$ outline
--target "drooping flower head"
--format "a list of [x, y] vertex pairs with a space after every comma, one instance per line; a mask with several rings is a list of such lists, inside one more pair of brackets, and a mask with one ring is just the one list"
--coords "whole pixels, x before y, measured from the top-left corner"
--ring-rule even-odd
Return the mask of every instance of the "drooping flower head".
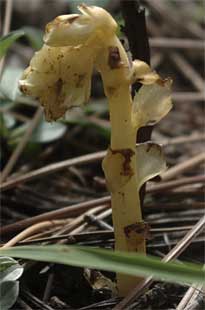
[[46, 30], [44, 38], [45, 43], [51, 46], [74, 46], [87, 43], [96, 38], [101, 39], [107, 40], [109, 36], [113, 36], [117, 29], [117, 24], [110, 14], [102, 8], [94, 6], [88, 6], [83, 4], [77, 7], [82, 14], [82, 15], [75, 14], [59, 16], [56, 18], [46, 26]]
[[[113, 91], [113, 85], [121, 84], [121, 80], [126, 79], [129, 84], [136, 81], [145, 84], [135, 98], [133, 108], [133, 113], [132, 117], [134, 126], [138, 128], [148, 121], [147, 117], [152, 120], [159, 119], [165, 115], [172, 106], [169, 99], [170, 88], [167, 82], [159, 86], [160, 77], [145, 63], [138, 60], [134, 61], [131, 68], [128, 64], [127, 56], [119, 41], [116, 36], [117, 24], [110, 14], [102, 8], [94, 6], [88, 6], [83, 4], [78, 7], [81, 14], [75, 14], [59, 16], [49, 23], [46, 27], [44, 38], [45, 43], [41, 50], [37, 52], [31, 60], [30, 65], [24, 72], [19, 84], [22, 92], [38, 99], [44, 108], [47, 121], [55, 120], [63, 116], [68, 109], [74, 106], [79, 106], [87, 102], [90, 96], [91, 80], [94, 64], [101, 73], [103, 80], [105, 92]], [[125, 68], [116, 75], [114, 69], [121, 69]], [[140, 94], [146, 97], [146, 100], [141, 100]], [[154, 112], [157, 106], [157, 115], [151, 116]], [[111, 52], [112, 59], [108, 57]]]
[[75, 14], [59, 16], [46, 26], [46, 32], [44, 38], [45, 43], [41, 50], [37, 52], [31, 60], [30, 65], [25, 71], [19, 83], [21, 91], [26, 94], [34, 97], [38, 99], [44, 108], [47, 121], [55, 120], [63, 116], [70, 107], [82, 105], [88, 101], [90, 96], [91, 77], [93, 69], [96, 52], [98, 48], [98, 44], [102, 44], [103, 40], [115, 33], [117, 25], [111, 15], [102, 8], [91, 6], [82, 5], [78, 7], [82, 15]]

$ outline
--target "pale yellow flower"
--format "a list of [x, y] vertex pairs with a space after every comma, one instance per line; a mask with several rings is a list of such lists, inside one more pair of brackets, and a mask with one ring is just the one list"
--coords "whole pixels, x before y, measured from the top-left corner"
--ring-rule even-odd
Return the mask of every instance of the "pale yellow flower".
[[55, 120], [63, 116], [70, 107], [82, 105], [87, 102], [90, 96], [91, 78], [96, 54], [98, 49], [98, 45], [102, 45], [103, 40], [107, 40], [107, 38], [115, 33], [117, 25], [109, 13], [98, 7], [88, 7], [82, 4], [79, 8], [83, 15], [74, 14], [59, 16], [46, 26], [46, 32], [44, 38], [45, 44], [40, 51], [36, 52], [30, 63], [30, 65], [25, 71], [19, 83], [21, 91], [26, 94], [34, 97], [38, 99], [45, 110], [46, 121], [50, 121]]
[[82, 14], [82, 15], [75, 14], [59, 16], [51, 22], [46, 26], [46, 32], [44, 38], [45, 43], [51, 46], [66, 46], [70, 45], [74, 46], [87, 43], [98, 38], [107, 41], [109, 37], [114, 35], [117, 28], [117, 24], [110, 14], [102, 8], [94, 6], [88, 6], [83, 4], [77, 7]]
[[[32, 59], [29, 67], [25, 70], [20, 82], [20, 88], [23, 93], [38, 98], [45, 111], [46, 120], [49, 121], [55, 120], [63, 116], [70, 107], [82, 105], [88, 101], [90, 96], [91, 78], [93, 67], [93, 60], [82, 48], [62, 47], [51, 47], [44, 45], [41, 50], [36, 53]], [[81, 63], [82, 56], [85, 61]]]

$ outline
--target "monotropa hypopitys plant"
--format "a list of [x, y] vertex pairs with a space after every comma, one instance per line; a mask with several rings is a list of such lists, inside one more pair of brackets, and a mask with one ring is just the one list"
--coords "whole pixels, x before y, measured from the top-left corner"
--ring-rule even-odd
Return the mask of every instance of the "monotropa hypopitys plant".
[[[53, 121], [63, 116], [67, 110], [74, 106], [79, 106], [88, 102], [90, 96], [91, 80], [93, 69], [97, 69], [101, 75], [105, 94], [108, 98], [111, 127], [111, 142], [102, 164], [108, 188], [111, 193], [112, 213], [115, 236], [115, 249], [119, 250], [146, 253], [145, 241], [148, 227], [142, 219], [139, 196], [140, 187], [149, 179], [161, 173], [166, 167], [165, 161], [159, 145], [150, 142], [142, 144], [136, 146], [136, 134], [138, 129], [143, 126], [157, 123], [168, 113], [172, 106], [170, 94], [171, 82], [168, 78], [164, 80], [143, 61], [135, 60], [130, 64], [126, 53], [116, 34], [117, 24], [110, 14], [101, 7], [83, 5], [79, 6], [79, 10], [82, 14], [76, 14], [59, 16], [46, 26], [44, 38], [45, 43], [41, 50], [35, 53], [20, 82], [20, 88], [25, 94], [38, 98], [45, 111], [46, 121]], [[120, 295], [124, 295], [133, 288], [139, 280], [135, 277], [117, 274], [117, 284]], [[143, 85], [132, 100], [131, 93], [131, 84], [137, 81]]]

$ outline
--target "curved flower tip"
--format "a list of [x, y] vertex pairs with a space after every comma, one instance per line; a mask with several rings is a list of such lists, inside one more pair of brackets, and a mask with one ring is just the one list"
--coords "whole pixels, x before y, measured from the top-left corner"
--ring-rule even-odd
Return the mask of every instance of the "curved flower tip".
[[158, 80], [160, 80], [160, 77], [156, 72], [152, 71], [151, 67], [146, 63], [140, 60], [134, 60], [132, 64], [130, 79], [131, 83], [139, 82], [140, 83], [145, 85], [149, 85], [154, 83]]
[[117, 24], [110, 14], [102, 8], [94, 6], [88, 6], [82, 3], [78, 8], [82, 15], [75, 14], [59, 16], [47, 25], [44, 37], [44, 41], [47, 45], [54, 46], [76, 46], [82, 44], [91, 39], [96, 37], [97, 35], [107, 40], [107, 37], [114, 34], [117, 28]]
[[[76, 49], [67, 47], [62, 48], [52, 47], [53, 48], [44, 45], [42, 49], [35, 54], [30, 63], [30, 66], [25, 70], [21, 79], [19, 82], [20, 89], [24, 94], [32, 96], [38, 99], [43, 107], [44, 107], [46, 120], [51, 121], [55, 120], [63, 116], [67, 110], [73, 106], [78, 106], [87, 102], [90, 96], [91, 80], [91, 76], [93, 68], [93, 61], [89, 54], [80, 48]], [[83, 64], [78, 60], [82, 58], [84, 59]]]

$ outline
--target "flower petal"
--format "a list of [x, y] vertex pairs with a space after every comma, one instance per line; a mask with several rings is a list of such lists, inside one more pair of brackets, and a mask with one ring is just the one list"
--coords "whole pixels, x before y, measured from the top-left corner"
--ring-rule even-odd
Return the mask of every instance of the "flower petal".
[[62, 56], [61, 49], [57, 48], [52, 48], [44, 44], [40, 51], [37, 51], [32, 58], [30, 62], [30, 67], [31, 65], [32, 69], [36, 70], [39, 72], [46, 72], [58, 74], [59, 73], [58, 68], [59, 68], [58, 63]]
[[90, 17], [83, 15], [72, 14], [70, 15], [65, 15], [59, 16], [49, 23], [46, 27], [44, 38], [44, 42], [50, 46], [54, 47], [65, 46], [70, 46], [68, 45], [74, 46], [79, 45], [85, 43], [88, 39], [93, 30], [94, 25], [90, 21]]
[[160, 174], [164, 171], [166, 170], [166, 161], [160, 145], [151, 142], [148, 142], [137, 145], [136, 151], [137, 155], [137, 175], [138, 183], [137, 181], [138, 191], [142, 185], [150, 179]]
[[150, 124], [154, 124], [158, 122], [169, 112], [172, 107], [171, 94], [171, 80], [168, 79], [164, 81], [160, 80], [153, 84], [149, 85], [143, 85], [140, 89], [136, 94], [134, 98], [132, 110], [132, 122], [134, 127], [137, 128]]
[[91, 80], [91, 76], [93, 68], [93, 57], [87, 52], [86, 48], [62, 47], [64, 48], [49, 47], [45, 45], [41, 50], [36, 53], [30, 63], [30, 66], [25, 70], [21, 80], [19, 81], [21, 91], [26, 94], [38, 98], [44, 108], [47, 121], [55, 120], [63, 116], [67, 110], [73, 106], [78, 106], [87, 102], [90, 96]]
[[57, 46], [55, 47], [64, 46], [75, 46], [83, 44], [94, 37], [98, 35], [107, 40], [107, 36], [112, 35], [116, 32], [117, 27], [116, 23], [110, 14], [100, 7], [90, 6], [83, 4], [77, 8], [82, 12], [82, 15], [75, 14], [59, 16], [47, 25], [44, 38], [44, 42], [50, 46]]
[[156, 72], [152, 71], [151, 67], [146, 63], [140, 60], [135, 60], [134, 62], [133, 60], [130, 77], [131, 83], [139, 82], [140, 83], [147, 85], [155, 83], [158, 80], [160, 80], [160, 77]]

